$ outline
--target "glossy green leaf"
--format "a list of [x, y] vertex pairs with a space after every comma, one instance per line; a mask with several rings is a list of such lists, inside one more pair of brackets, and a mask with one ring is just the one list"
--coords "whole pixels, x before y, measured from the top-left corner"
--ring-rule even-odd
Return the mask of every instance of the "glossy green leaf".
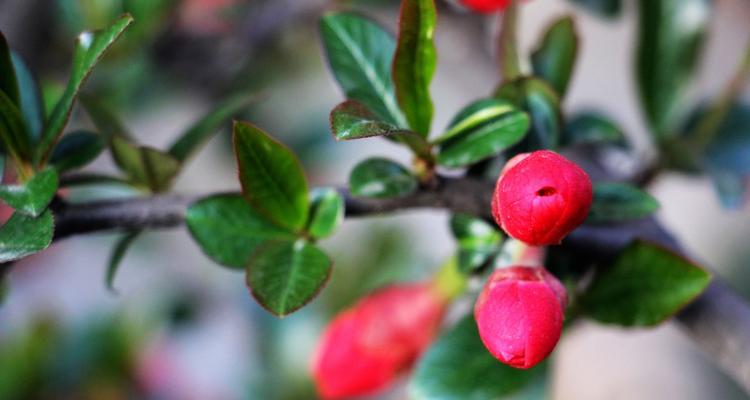
[[515, 110], [515, 106], [506, 101], [490, 98], [488, 99], [481, 99], [472, 103], [460, 111], [453, 119], [449, 125], [448, 129], [439, 137], [434, 142], [440, 143], [459, 135], [462, 135], [479, 127], [486, 124], [507, 113]]
[[118, 136], [112, 136], [110, 143], [110, 149], [113, 159], [120, 170], [124, 172], [133, 182], [147, 187], [148, 178], [147, 180], [145, 167], [142, 160], [140, 148], [126, 139]]
[[58, 185], [58, 175], [54, 168], [48, 168], [33, 176], [29, 181], [22, 185], [8, 185], [0, 186], [0, 199], [13, 208], [22, 213], [35, 217], [41, 214], [47, 207], [57, 191]]
[[498, 115], [482, 124], [456, 134], [450, 139], [441, 144], [437, 160], [440, 165], [453, 168], [467, 166], [497, 154], [519, 143], [525, 136], [529, 129], [530, 123], [528, 114], [512, 109], [502, 114]]
[[349, 187], [352, 195], [357, 196], [379, 198], [384, 198], [402, 196], [413, 192], [417, 187], [417, 180], [406, 168], [390, 160], [382, 158], [370, 158], [360, 163], [352, 170], [349, 180]]
[[659, 324], [672, 316], [703, 292], [711, 280], [711, 276], [707, 271], [673, 252], [651, 243], [636, 241], [625, 249], [612, 266], [601, 271], [597, 274], [589, 287], [580, 299], [582, 307], [586, 313], [597, 321], [625, 326], [651, 326]]
[[17, 82], [15, 70], [12, 61], [10, 48], [4, 35], [0, 31], [0, 92], [3, 92], [13, 104], [20, 107], [20, 99], [19, 90]]
[[141, 231], [133, 231], [126, 234], [117, 241], [110, 257], [105, 277], [105, 284], [108, 289], [113, 292], [116, 292], [114, 285], [114, 279], [121, 263], [127, 251], [141, 233]]
[[587, 222], [592, 223], [611, 223], [644, 218], [651, 215], [658, 210], [659, 204], [657, 200], [647, 193], [634, 186], [622, 183], [606, 182], [608, 183], [596, 183], [593, 188], [594, 190], [594, 196]]
[[515, 369], [501, 363], [488, 352], [480, 338], [473, 315], [468, 315], [437, 340], [420, 359], [412, 376], [409, 386], [410, 398], [417, 400], [431, 400], [436, 399], [449, 400], [522, 399], [545, 399], [546, 364], [542, 364], [529, 370]]
[[243, 194], [250, 204], [279, 225], [295, 231], [300, 231], [307, 221], [309, 209], [308, 190], [307, 182], [300, 162], [291, 150], [254, 125], [244, 122], [236, 122], [234, 126], [234, 149], [239, 171], [239, 176]]
[[26, 127], [19, 109], [13, 102], [4, 92], [0, 91], [0, 143], [7, 154], [17, 161], [28, 161], [30, 153], [30, 145]]
[[186, 222], [192, 236], [206, 255], [219, 264], [234, 268], [245, 268], [251, 255], [261, 243], [270, 240], [294, 240], [294, 234], [273, 224], [249, 205], [241, 195], [232, 195], [228, 194], [214, 196], [203, 199], [190, 206], [186, 215]]
[[395, 54], [392, 73], [397, 99], [409, 125], [414, 131], [425, 137], [429, 134], [433, 113], [433, 104], [430, 95], [429, 87], [435, 71], [437, 60], [437, 53], [434, 43], [434, 33], [437, 20], [437, 15], [434, 0], [402, 0], [400, 10], [398, 44]]
[[407, 123], [399, 107], [391, 78], [391, 69], [396, 46], [394, 38], [380, 26], [370, 20], [355, 14], [345, 13], [331, 13], [322, 17], [320, 24], [321, 34], [328, 62], [335, 77], [348, 99], [359, 101], [383, 120], [400, 127], [406, 127]]
[[51, 211], [47, 210], [38, 217], [32, 217], [16, 212], [11, 217], [0, 229], [0, 263], [16, 260], [46, 249], [51, 243], [54, 231], [54, 223]]
[[641, 102], [641, 106], [654, 134], [661, 137], [673, 134], [682, 112], [683, 95], [696, 70], [711, 14], [711, 0], [639, 0], [639, 30], [637, 46], [637, 81]]
[[44, 113], [40, 90], [37, 82], [31, 72], [18, 54], [12, 53], [12, 60], [15, 70], [19, 88], [20, 103], [19, 103], [22, 116], [24, 120], [31, 143], [36, 143], [39, 139], [43, 127], [44, 119]]
[[50, 158], [50, 162], [55, 168], [60, 173], [80, 168], [88, 164], [98, 157], [106, 146], [101, 135], [86, 131], [76, 131], [64, 135], [54, 150]]
[[63, 94], [55, 106], [44, 128], [38, 149], [37, 158], [42, 161], [46, 159], [62, 133], [67, 123], [79, 90], [88, 77], [95, 65], [107, 49], [115, 42], [128, 26], [132, 23], [133, 19], [129, 14], [125, 14], [110, 26], [101, 31], [87, 32], [81, 33], [77, 38], [73, 59], [73, 64], [69, 81]]
[[594, 14], [602, 17], [611, 19], [619, 16], [622, 8], [622, 0], [570, 0], [573, 2], [578, 4], [585, 9]]
[[414, 134], [382, 120], [370, 111], [361, 103], [352, 100], [348, 100], [336, 106], [331, 112], [330, 117], [331, 132], [336, 140], [348, 140], [365, 138], [377, 136], [390, 136], [402, 134]]
[[335, 189], [329, 188], [323, 189], [314, 189], [311, 194], [311, 203], [310, 220], [307, 226], [307, 232], [314, 238], [324, 238], [333, 234], [343, 222], [344, 218], [345, 205], [342, 197]]
[[452, 233], [458, 243], [458, 265], [460, 270], [464, 272], [468, 272], [483, 265], [492, 255], [498, 251], [502, 242], [502, 235], [498, 230], [483, 220], [475, 217], [463, 214], [454, 214], [450, 220], [450, 225]]
[[564, 97], [574, 69], [577, 54], [578, 42], [574, 20], [570, 15], [557, 20], [549, 27], [537, 49], [532, 53], [531, 58], [534, 74], [549, 83], [556, 91], [560, 97]]
[[170, 148], [169, 153], [180, 162], [184, 162], [192, 156], [215, 134], [219, 131], [223, 124], [227, 122], [231, 117], [236, 117], [250, 105], [256, 98], [255, 96], [241, 95], [230, 98], [220, 104], [199, 120], [183, 133], [180, 137]]
[[330, 275], [332, 262], [319, 248], [302, 240], [286, 241], [267, 242], [260, 246], [251, 257], [246, 273], [246, 282], [256, 300], [270, 312], [277, 316], [282, 317], [295, 311], [311, 301], [323, 287]]
[[593, 112], [583, 112], [575, 115], [566, 123], [561, 140], [561, 145], [565, 146], [581, 144], [611, 143], [621, 145], [625, 145], [625, 138], [623, 133], [617, 124], [608, 118], [599, 113]]
[[539, 78], [528, 77], [509, 82], [501, 86], [496, 93], [496, 97], [509, 101], [517, 107], [526, 112], [531, 119], [531, 126], [528, 134], [520, 146], [519, 151], [532, 151], [542, 149], [556, 149], [559, 143], [562, 129], [562, 120], [559, 97], [554, 90], [545, 82]]

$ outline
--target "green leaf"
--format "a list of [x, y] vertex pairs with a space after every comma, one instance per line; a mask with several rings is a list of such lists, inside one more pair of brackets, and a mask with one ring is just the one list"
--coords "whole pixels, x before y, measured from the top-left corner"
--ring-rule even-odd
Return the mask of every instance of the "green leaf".
[[527, 77], [515, 80], [502, 85], [496, 93], [496, 97], [509, 101], [517, 107], [526, 112], [531, 117], [531, 127], [529, 133], [521, 144], [519, 151], [532, 151], [542, 149], [556, 149], [559, 143], [562, 129], [562, 119], [559, 96], [547, 83], [540, 79], [532, 77]]
[[12, 59], [15, 70], [19, 88], [20, 102], [20, 108], [25, 124], [28, 129], [28, 133], [31, 143], [36, 143], [39, 139], [43, 127], [44, 119], [44, 114], [40, 90], [36, 80], [31, 72], [18, 54], [12, 53]]
[[696, 70], [711, 15], [711, 0], [639, 0], [639, 29], [637, 49], [637, 82], [643, 110], [655, 136], [662, 137], [673, 134], [682, 112], [684, 93]]
[[204, 116], [183, 133], [180, 137], [169, 149], [169, 153], [180, 162], [184, 162], [197, 152], [214, 134], [218, 132], [222, 125], [231, 118], [235, 117], [248, 107], [252, 102], [256, 100], [256, 96], [240, 95], [231, 98], [223, 102]]
[[397, 126], [406, 127], [406, 121], [397, 103], [391, 76], [393, 57], [396, 46], [394, 38], [382, 28], [370, 20], [354, 14], [344, 13], [331, 13], [322, 17], [320, 24], [321, 34], [328, 61], [333, 73], [348, 99], [356, 100], [360, 102], [382, 119]]
[[16, 212], [11, 217], [0, 229], [0, 263], [16, 260], [46, 249], [51, 243], [54, 231], [54, 224], [52, 212], [48, 210], [37, 217], [32, 217]]
[[620, 15], [622, 7], [621, 0], [571, 0], [590, 12], [601, 17], [611, 19], [618, 17]]
[[3, 92], [13, 104], [20, 107], [20, 99], [19, 90], [17, 82], [15, 70], [12, 61], [10, 48], [4, 35], [0, 31], [0, 92]]
[[507, 113], [515, 110], [515, 106], [506, 101], [490, 98], [488, 99], [482, 99], [475, 101], [460, 111], [453, 119], [449, 125], [448, 129], [439, 137], [434, 142], [441, 143], [459, 135], [462, 135], [479, 127], [486, 124]]
[[731, 172], [742, 175], [750, 175], [750, 105], [741, 103], [734, 103], [719, 127], [717, 132], [707, 146], [704, 155], [705, 164], [711, 169]]
[[413, 192], [417, 187], [417, 180], [406, 168], [390, 160], [382, 158], [370, 158], [360, 163], [352, 170], [349, 180], [349, 187], [352, 195], [357, 196], [379, 198], [384, 198], [402, 196]]
[[1, 185], [4, 181], [4, 175], [6, 163], [6, 159], [5, 155], [1, 152], [0, 153], [0, 183]]
[[429, 87], [435, 71], [437, 59], [437, 53], [434, 43], [434, 33], [437, 20], [437, 15], [434, 0], [402, 0], [400, 10], [398, 44], [394, 57], [392, 73], [398, 102], [411, 128], [425, 138], [429, 135], [433, 112], [433, 104], [430, 96]]
[[458, 265], [460, 270], [464, 272], [469, 272], [483, 265], [492, 255], [498, 251], [502, 242], [502, 236], [500, 232], [488, 223], [478, 218], [463, 214], [453, 214], [450, 220], [450, 225], [453, 236], [457, 239], [459, 249], [458, 258]]
[[313, 299], [326, 283], [330, 275], [332, 263], [330, 259], [317, 247], [301, 240], [289, 241], [267, 242], [258, 248], [251, 258], [246, 271], [246, 282], [256, 300], [270, 312], [277, 316], [282, 317], [291, 313], [302, 307]]
[[81, 33], [76, 42], [72, 69], [69, 81], [63, 94], [55, 106], [44, 128], [38, 150], [37, 157], [39, 161], [44, 161], [51, 152], [67, 123], [79, 90], [88, 77], [92, 69], [107, 49], [115, 42], [128, 26], [132, 23], [133, 19], [129, 14], [125, 14], [106, 29], [99, 31]]
[[748, 177], [731, 172], [723, 171], [708, 171], [711, 178], [722, 205], [724, 208], [738, 210], [744, 205], [748, 191]]
[[0, 143], [7, 154], [8, 154], [17, 162], [29, 161], [30, 147], [26, 128], [19, 109], [13, 102], [4, 92], [0, 91]]
[[203, 199], [190, 206], [186, 215], [186, 222], [192, 236], [206, 255], [219, 264], [234, 268], [245, 268], [251, 255], [261, 243], [270, 240], [294, 240], [294, 234], [273, 224], [249, 205], [241, 195], [227, 195], [214, 196]]
[[104, 141], [101, 135], [86, 131], [77, 131], [64, 135], [54, 150], [50, 158], [50, 162], [55, 168], [60, 173], [80, 168], [87, 165], [99, 156], [105, 147]]
[[596, 112], [582, 112], [574, 116], [566, 123], [561, 140], [561, 146], [567, 146], [581, 144], [611, 143], [621, 145], [625, 145], [625, 137], [618, 125], [608, 118]]
[[54, 168], [47, 168], [34, 176], [27, 182], [23, 185], [8, 185], [0, 186], [0, 199], [18, 211], [33, 217], [39, 216], [47, 207], [57, 191], [58, 185], [58, 175]]
[[254, 125], [244, 122], [236, 122], [234, 126], [234, 150], [238, 164], [239, 174], [243, 194], [250, 204], [280, 226], [299, 232], [307, 222], [309, 207], [307, 182], [300, 162], [291, 150]]
[[557, 20], [549, 27], [537, 49], [532, 53], [531, 58], [534, 74], [549, 83], [556, 91], [560, 97], [564, 97], [573, 72], [577, 54], [578, 42], [574, 20], [570, 15]]
[[546, 398], [545, 392], [546, 365], [542, 364], [529, 370], [515, 369], [501, 363], [488, 352], [480, 338], [473, 315], [468, 315], [436, 341], [421, 358], [416, 366], [409, 386], [410, 398], [417, 400], [474, 400], [497, 399], [537, 399]]
[[124, 125], [113, 111], [109, 109], [101, 99], [85, 94], [81, 94], [79, 100], [81, 104], [102, 136], [108, 140], [115, 136], [118, 136], [124, 139], [128, 139], [132, 140], [132, 137]]
[[400, 128], [382, 120], [370, 111], [362, 104], [353, 100], [348, 100], [336, 106], [331, 112], [330, 117], [331, 131], [336, 141], [358, 139], [379, 136], [390, 136], [402, 134], [414, 134], [411, 132]]
[[600, 272], [580, 299], [584, 311], [597, 321], [625, 326], [654, 326], [664, 321], [672, 316], [702, 293], [711, 280], [711, 276], [707, 271], [688, 260], [672, 252], [657, 245], [637, 240], [623, 251], [612, 266]]
[[181, 164], [171, 155], [149, 147], [137, 146], [121, 136], [113, 136], [110, 143], [112, 155], [119, 168], [126, 173], [132, 182], [139, 186], [144, 187], [155, 193], [161, 193], [171, 188], [174, 179], [180, 170]]
[[114, 279], [121, 263], [127, 251], [141, 233], [141, 231], [134, 231], [126, 234], [117, 241], [109, 260], [105, 278], [105, 286], [112, 292], [116, 292], [114, 285]]
[[592, 223], [611, 223], [644, 218], [649, 216], [658, 210], [659, 204], [657, 200], [647, 193], [634, 186], [628, 184], [609, 182], [607, 183], [596, 183], [593, 188], [594, 196], [587, 222]]
[[324, 189], [314, 189], [311, 194], [311, 203], [310, 220], [307, 225], [307, 232], [314, 238], [318, 239], [327, 237], [333, 234], [343, 222], [344, 218], [345, 205], [342, 197], [335, 189], [329, 188]]
[[[457, 121], [458, 126], [463, 126], [463, 129], [455, 129], [455, 125], [451, 126], [448, 132], [441, 137], [441, 145], [437, 160], [440, 165], [453, 168], [467, 166], [497, 154], [520, 142], [524, 137], [529, 129], [530, 122], [528, 116], [507, 103], [499, 100], [492, 100], [493, 105], [483, 109], [486, 113], [479, 111], [471, 113], [465, 112], [469, 119], [461, 119]], [[497, 103], [505, 103], [506, 108]], [[468, 107], [473, 110], [474, 104]], [[497, 113], [501, 108], [503, 112]], [[442, 139], [449, 136], [448, 140]], [[489, 101], [479, 101], [484, 103]]]

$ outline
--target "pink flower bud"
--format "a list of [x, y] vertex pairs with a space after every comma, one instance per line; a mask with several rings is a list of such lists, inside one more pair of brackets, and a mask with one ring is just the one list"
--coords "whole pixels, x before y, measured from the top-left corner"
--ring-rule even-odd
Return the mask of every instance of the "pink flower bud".
[[447, 300], [429, 284], [405, 284], [390, 286], [377, 291], [361, 300], [354, 306], [338, 315], [326, 329], [318, 345], [312, 366], [312, 372], [320, 397], [327, 399], [338, 399], [372, 394], [388, 387], [403, 371], [407, 370], [432, 341], [442, 319]]
[[474, 313], [481, 339], [491, 354], [502, 362], [514, 368], [525, 369], [531, 368], [546, 358], [554, 348], [560, 338], [567, 299], [565, 289], [557, 279], [543, 268], [535, 267], [516, 266], [496, 270], [489, 279], [475, 304]]
[[471, 9], [476, 12], [483, 13], [489, 13], [507, 8], [510, 4], [511, 0], [462, 0], [463, 4], [467, 7]]
[[492, 213], [497, 223], [512, 237], [534, 246], [559, 244], [563, 238], [582, 223], [588, 214], [593, 197], [592, 185], [587, 173], [574, 163], [554, 152], [545, 149], [528, 154], [519, 155], [510, 160], [498, 179], [492, 203]]

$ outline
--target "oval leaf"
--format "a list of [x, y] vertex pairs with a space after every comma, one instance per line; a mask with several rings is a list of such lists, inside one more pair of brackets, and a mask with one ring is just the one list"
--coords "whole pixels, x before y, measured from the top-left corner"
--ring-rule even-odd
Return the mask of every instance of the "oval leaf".
[[250, 206], [241, 195], [217, 195], [198, 201], [189, 207], [186, 216], [186, 223], [192, 236], [206, 255], [219, 264], [234, 268], [244, 268], [253, 253], [262, 242], [278, 239], [294, 240], [294, 234], [275, 225], [269, 221]]
[[47, 210], [38, 217], [27, 216], [17, 212], [13, 214], [9, 220], [0, 229], [0, 263], [16, 260], [46, 249], [51, 243], [54, 231], [54, 223], [51, 211]]
[[473, 316], [469, 315], [438, 339], [421, 358], [416, 367], [409, 386], [411, 398], [418, 400], [438, 399], [445, 400], [484, 399], [537, 399], [546, 398], [545, 391], [546, 365], [542, 364], [529, 370], [515, 369], [501, 363], [490, 354], [481, 341]]
[[348, 100], [338, 105], [331, 111], [330, 118], [331, 131], [336, 141], [358, 139], [379, 136], [391, 136], [399, 134], [408, 134], [411, 133], [387, 122], [383, 121], [372, 113], [361, 103], [352, 100]]
[[532, 151], [542, 149], [556, 149], [559, 143], [562, 129], [562, 120], [559, 97], [554, 90], [545, 82], [537, 78], [529, 77], [512, 81], [501, 86], [496, 93], [496, 97], [509, 101], [517, 107], [526, 112], [531, 119], [531, 127], [528, 135], [518, 148], [518, 152]]
[[330, 275], [332, 263], [325, 253], [315, 246], [300, 240], [292, 241], [266, 242], [252, 255], [246, 271], [246, 282], [256, 300], [270, 312], [277, 316], [282, 317], [291, 313], [302, 307], [314, 298], [327, 281]]
[[612, 266], [599, 273], [581, 298], [581, 304], [586, 313], [597, 321], [625, 326], [651, 326], [659, 324], [672, 316], [698, 296], [709, 284], [711, 277], [707, 271], [671, 251], [647, 242], [636, 241], [625, 249]]
[[640, 17], [636, 60], [637, 81], [642, 107], [654, 134], [661, 137], [673, 133], [681, 110], [683, 94], [695, 72], [711, 15], [711, 0], [639, 0], [638, 5]]
[[549, 83], [556, 91], [560, 97], [564, 96], [571, 78], [577, 54], [578, 41], [574, 22], [571, 16], [566, 16], [556, 21], [549, 27], [537, 49], [532, 54], [531, 58], [534, 74]]
[[311, 192], [311, 210], [310, 214], [311, 218], [306, 230], [314, 238], [318, 239], [327, 237], [333, 234], [343, 222], [344, 218], [345, 205], [342, 196], [334, 189], [316, 189]]
[[497, 154], [521, 141], [528, 131], [530, 122], [528, 117], [524, 112], [513, 110], [498, 116], [484, 124], [465, 132], [460, 133], [442, 144], [438, 156], [438, 164], [453, 168], [467, 166]]
[[397, 102], [390, 73], [396, 44], [394, 38], [380, 26], [366, 18], [351, 13], [331, 13], [322, 17], [320, 24], [321, 34], [329, 65], [335, 77], [348, 99], [356, 100], [360, 102], [382, 119], [397, 126], [406, 127], [406, 122]]
[[611, 223], [643, 218], [647, 217], [657, 211], [659, 207], [658, 201], [647, 193], [631, 185], [620, 183], [596, 183], [593, 188], [594, 194], [593, 200], [587, 221], [590, 223]]
[[78, 131], [64, 135], [53, 151], [50, 162], [57, 170], [60, 173], [80, 168], [88, 164], [98, 157], [105, 147], [104, 139], [99, 135], [95, 133], [84, 131]]
[[44, 115], [40, 89], [33, 75], [21, 58], [17, 53], [12, 53], [12, 59], [15, 70], [19, 88], [20, 102], [20, 110], [26, 126], [28, 129], [28, 133], [31, 143], [36, 143], [39, 139], [43, 126]]
[[23, 185], [10, 185], [0, 186], [0, 198], [10, 206], [22, 213], [35, 217], [41, 214], [47, 207], [54, 196], [58, 188], [58, 175], [54, 168], [48, 168], [33, 176], [30, 180]]
[[440, 143], [450, 139], [456, 136], [464, 134], [478, 127], [494, 120], [498, 117], [507, 113], [507, 112], [515, 110], [514, 106], [506, 101], [491, 98], [489, 99], [481, 99], [470, 104], [458, 113], [451, 122], [448, 129], [440, 137], [435, 140], [436, 143]]
[[128, 14], [124, 14], [110, 26], [100, 31], [84, 32], [79, 35], [76, 43], [73, 61], [73, 65], [69, 81], [62, 96], [56, 104], [44, 128], [38, 150], [37, 157], [43, 161], [47, 158], [67, 123], [76, 98], [81, 87], [88, 77], [94, 67], [104, 53], [120, 36], [129, 25], [133, 22], [133, 18]]
[[20, 97], [15, 70], [12, 61], [11, 50], [5, 37], [0, 31], [0, 92], [3, 92], [13, 104], [20, 107]]
[[234, 126], [234, 150], [238, 165], [239, 175], [243, 194], [250, 204], [279, 225], [297, 231], [301, 230], [307, 221], [309, 209], [307, 181], [299, 161], [292, 151], [260, 129], [251, 124], [237, 121]]
[[364, 161], [359, 164], [352, 170], [349, 180], [349, 185], [352, 195], [365, 197], [382, 198], [401, 196], [411, 193], [417, 188], [417, 180], [409, 171], [400, 165], [390, 160], [382, 158], [372, 158]]
[[429, 87], [436, 68], [437, 54], [433, 39], [437, 18], [437, 13], [435, 7], [434, 0], [402, 0], [400, 10], [398, 44], [395, 54], [392, 73], [396, 92], [396, 96], [410, 126], [414, 131], [425, 137], [429, 134], [433, 113], [433, 104], [430, 96]]

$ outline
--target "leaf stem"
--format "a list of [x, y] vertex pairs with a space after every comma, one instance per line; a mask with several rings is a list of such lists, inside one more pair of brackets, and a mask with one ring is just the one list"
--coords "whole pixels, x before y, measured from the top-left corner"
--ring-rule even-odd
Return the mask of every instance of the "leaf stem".
[[510, 5], [504, 12], [500, 14], [500, 21], [501, 25], [498, 40], [498, 57], [503, 81], [508, 82], [520, 77], [522, 73], [520, 63], [518, 48], [517, 32], [518, 26], [518, 0], [512, 0]]

